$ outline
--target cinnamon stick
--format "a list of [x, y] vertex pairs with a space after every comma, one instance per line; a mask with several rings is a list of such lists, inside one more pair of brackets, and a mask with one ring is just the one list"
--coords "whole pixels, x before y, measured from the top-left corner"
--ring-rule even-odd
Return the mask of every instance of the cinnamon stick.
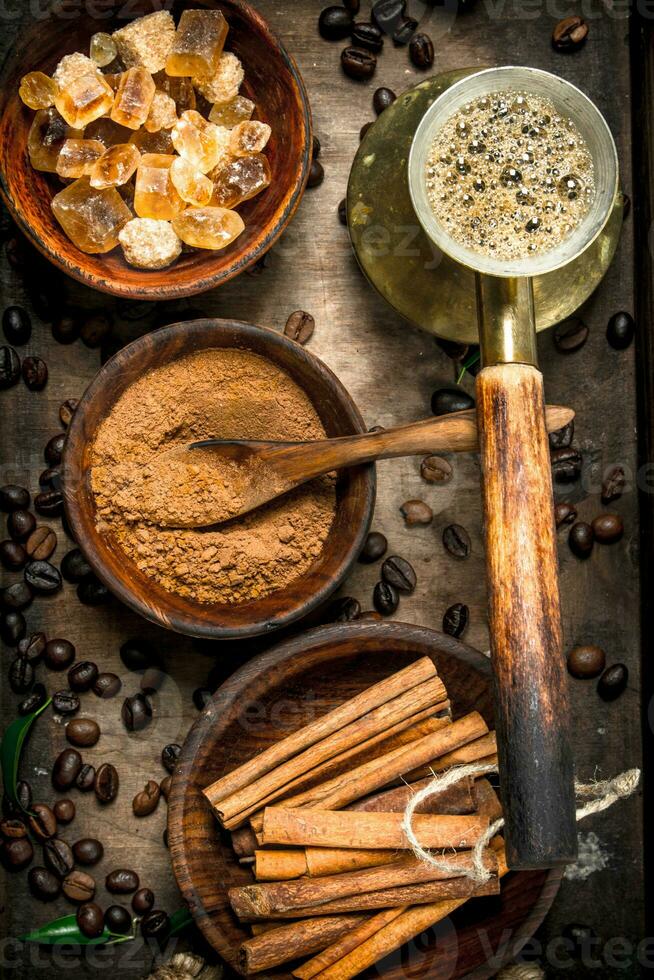
[[[433, 662], [425, 656], [406, 668], [367, 689], [320, 718], [276, 743], [230, 773], [216, 781], [203, 791], [212, 807], [300, 753], [408, 690], [437, 675]], [[443, 688], [443, 696], [436, 700], [445, 700], [446, 696]]]
[[496, 732], [486, 732], [480, 737], [430, 760], [426, 766], [422, 765], [405, 774], [405, 779], [410, 782], [425, 778], [434, 772], [440, 772], [457, 765], [472, 763], [484, 764], [489, 763], [497, 763]]
[[387, 909], [365, 920], [356, 927], [348, 932], [314, 957], [292, 971], [292, 975], [300, 980], [310, 980], [333, 963], [341, 959], [399, 916], [407, 909], [403, 907], [393, 909]]
[[[404, 813], [359, 812], [277, 807], [269, 807], [264, 812], [263, 839], [265, 845], [328, 847], [361, 849], [372, 843], [376, 849], [412, 849], [403, 827]], [[472, 848], [489, 827], [488, 819], [477, 815], [447, 815], [421, 814], [413, 818], [414, 832], [425, 848]]]
[[475, 811], [481, 815], [486, 816], [491, 824], [498, 820], [502, 815], [502, 806], [498, 795], [487, 778], [477, 779], [473, 786], [472, 794], [475, 801]]
[[365, 922], [365, 916], [352, 914], [348, 915], [317, 918], [286, 924], [245, 941], [239, 949], [239, 962], [245, 973], [250, 974], [257, 973], [323, 949]]
[[[411, 856], [403, 857], [388, 865], [349, 873], [312, 879], [304, 878], [293, 880], [234, 887], [228, 890], [228, 898], [236, 915], [244, 921], [278, 917], [282, 919], [288, 911], [303, 916], [305, 908], [320, 907], [331, 901], [362, 893], [464, 876], [472, 867], [471, 853], [461, 852], [447, 858], [454, 870], [445, 871]], [[493, 851], [487, 850], [484, 855], [484, 859], [491, 872], [497, 866]]]

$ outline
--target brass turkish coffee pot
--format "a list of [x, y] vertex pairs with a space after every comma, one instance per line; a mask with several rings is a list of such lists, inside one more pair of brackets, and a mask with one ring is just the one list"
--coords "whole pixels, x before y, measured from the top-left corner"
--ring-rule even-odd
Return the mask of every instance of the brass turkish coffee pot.
[[[566, 669], [563, 651], [551, 470], [544, 414], [543, 379], [537, 367], [536, 332], [570, 315], [600, 281], [615, 251], [622, 219], [617, 155], [612, 135], [598, 108], [578, 89], [555, 75], [528, 67], [501, 67], [431, 79], [401, 96], [380, 118], [361, 145], [353, 167], [348, 192], [348, 222], [355, 251], [366, 275], [395, 308], [420, 326], [451, 340], [480, 343], [482, 367], [477, 378], [477, 407], [480, 436], [492, 661], [495, 679], [495, 709], [508, 864], [515, 869], [542, 868], [575, 860], [577, 849], [574, 784]], [[427, 196], [426, 167], [434, 136], [454, 113], [475, 98], [507, 90], [545, 97], [574, 122], [587, 144], [594, 162], [596, 191], [587, 215], [559, 246], [522, 260], [503, 260], [469, 249], [453, 240], [436, 218]], [[396, 187], [399, 173], [403, 183], [389, 201], [389, 187]]]

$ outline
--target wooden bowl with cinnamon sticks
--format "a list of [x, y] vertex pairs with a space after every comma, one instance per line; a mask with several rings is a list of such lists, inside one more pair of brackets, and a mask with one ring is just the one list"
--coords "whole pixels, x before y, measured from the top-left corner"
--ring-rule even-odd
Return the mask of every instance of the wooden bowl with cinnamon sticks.
[[[348, 980], [360, 973], [400, 979], [417, 972], [435, 977], [492, 977], [503, 964], [502, 951], [488, 964], [488, 949], [505, 951], [509, 960], [540, 925], [559, 887], [560, 871], [507, 873], [502, 839], [488, 829], [502, 815], [499, 801], [490, 779], [468, 776], [439, 791], [417, 807], [411, 830], [433, 855], [447, 854], [447, 869], [435, 868], [413, 852], [405, 831], [404, 811], [413, 793], [458, 764], [497, 766], [488, 658], [442, 633], [401, 623], [337, 624], [312, 630], [280, 644], [238, 670], [217, 692], [187, 738], [174, 778], [169, 810], [169, 840], [177, 882], [201, 932], [226, 961], [241, 975], [295, 977], [296, 980]], [[472, 880], [481, 866], [488, 880]], [[480, 842], [477, 860], [472, 849]]]

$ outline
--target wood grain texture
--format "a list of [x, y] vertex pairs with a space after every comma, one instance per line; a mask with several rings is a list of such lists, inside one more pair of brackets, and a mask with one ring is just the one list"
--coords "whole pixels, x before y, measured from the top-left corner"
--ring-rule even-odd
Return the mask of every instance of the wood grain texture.
[[508, 864], [513, 868], [549, 867], [574, 861], [577, 851], [573, 770], [567, 676], [563, 648], [550, 458], [545, 424], [542, 374], [530, 365], [510, 364], [483, 368], [477, 379], [488, 578], [489, 616], [497, 709], [497, 729]]
[[[51, 74], [62, 55], [87, 50], [90, 38], [97, 30], [99, 17], [104, 31], [118, 28], [125, 13], [125, 4], [114, 0], [100, 0], [85, 12], [81, 4], [75, 17], [40, 17], [4, 66], [0, 77], [0, 192], [18, 224], [40, 250], [65, 273], [96, 289], [129, 298], [163, 300], [200, 293], [231, 280], [260, 259], [281, 235], [295, 213], [308, 179], [311, 149], [311, 117], [305, 88], [293, 59], [270, 30], [263, 17], [243, 0], [194, 0], [194, 8], [221, 9], [230, 24], [229, 47], [243, 62], [247, 76], [242, 92], [256, 101], [258, 118], [272, 125], [273, 133], [266, 152], [272, 171], [271, 187], [239, 209], [247, 227], [237, 240], [222, 251], [196, 250], [185, 253], [173, 267], [158, 271], [142, 271], [127, 264], [119, 247], [108, 255], [83, 254], [63, 232], [51, 211], [50, 202], [62, 185], [51, 175], [33, 170], [23, 149], [34, 114], [15, 97], [21, 76], [36, 69]], [[150, 0], [130, 2], [129, 16], [153, 12]], [[165, 4], [177, 21], [186, 4], [179, 0]]]

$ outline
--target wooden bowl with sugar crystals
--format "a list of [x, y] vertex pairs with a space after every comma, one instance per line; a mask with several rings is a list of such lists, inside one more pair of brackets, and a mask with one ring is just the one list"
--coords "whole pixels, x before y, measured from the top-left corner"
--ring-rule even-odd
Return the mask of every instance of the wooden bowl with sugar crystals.
[[96, 574], [119, 599], [147, 619], [178, 632], [211, 639], [243, 638], [267, 633], [294, 622], [320, 606], [337, 589], [356, 560], [368, 531], [375, 499], [375, 472], [372, 466], [353, 468], [340, 472], [336, 485], [335, 518], [322, 550], [307, 572], [284, 588], [248, 603], [206, 604], [169, 592], [139, 569], [110, 538], [98, 531], [94, 496], [91, 485], [92, 446], [99, 427], [126, 389], [149, 371], [201, 350], [223, 348], [250, 351], [280, 367], [307, 394], [329, 438], [365, 432], [366, 426], [348, 392], [326, 366], [304, 348], [273, 330], [233, 321], [199, 320], [171, 325], [147, 334], [122, 349], [102, 367], [80, 402], [68, 432], [63, 464], [64, 499], [67, 516], [75, 537]]
[[[187, 905], [204, 936], [235, 971], [243, 973], [238, 948], [252, 933], [233, 916], [226, 893], [229, 887], [253, 883], [250, 870], [238, 864], [227, 833], [222, 832], [201, 790], [269, 747], [372, 685], [425, 657], [431, 658], [446, 688], [455, 719], [476, 710], [490, 727], [493, 722], [490, 661], [482, 654], [449, 636], [421, 627], [395, 622], [361, 622], [316, 628], [281, 643], [242, 666], [218, 690], [187, 736], [173, 779], [168, 818], [169, 841], [175, 877]], [[519, 951], [540, 925], [558, 891], [562, 870], [511, 873], [503, 880], [500, 896], [475, 899], [361, 975], [365, 978], [382, 977], [392, 980], [419, 977], [478, 980], [492, 976]], [[291, 980], [292, 963], [265, 970], [256, 976]]]
[[229, 247], [219, 251], [195, 250], [183, 253], [172, 266], [158, 271], [143, 271], [127, 264], [120, 247], [105, 255], [84, 254], [66, 235], [52, 213], [50, 201], [63, 186], [57, 176], [32, 169], [27, 150], [28, 135], [35, 113], [22, 104], [18, 94], [20, 79], [30, 71], [41, 71], [51, 75], [62, 56], [76, 52], [88, 53], [90, 38], [97, 32], [111, 32], [126, 25], [126, 9], [131, 20], [161, 7], [150, 0], [133, 0], [128, 4], [114, 0], [94, 0], [93, 4], [72, 3], [72, 10], [44, 15], [27, 27], [17, 44], [11, 48], [0, 72], [0, 193], [18, 226], [52, 263], [68, 275], [96, 289], [127, 298], [146, 300], [164, 300], [202, 293], [223, 284], [249, 268], [267, 252], [289, 224], [299, 204], [307, 182], [312, 144], [311, 117], [306, 90], [294, 61], [257, 11], [243, 0], [178, 0], [165, 4], [177, 23], [183, 9], [221, 9], [230, 27], [225, 48], [240, 57], [246, 73], [242, 93], [256, 102], [255, 118], [271, 124], [273, 132], [265, 152], [271, 166], [272, 183], [264, 192], [237, 208], [247, 227]]

